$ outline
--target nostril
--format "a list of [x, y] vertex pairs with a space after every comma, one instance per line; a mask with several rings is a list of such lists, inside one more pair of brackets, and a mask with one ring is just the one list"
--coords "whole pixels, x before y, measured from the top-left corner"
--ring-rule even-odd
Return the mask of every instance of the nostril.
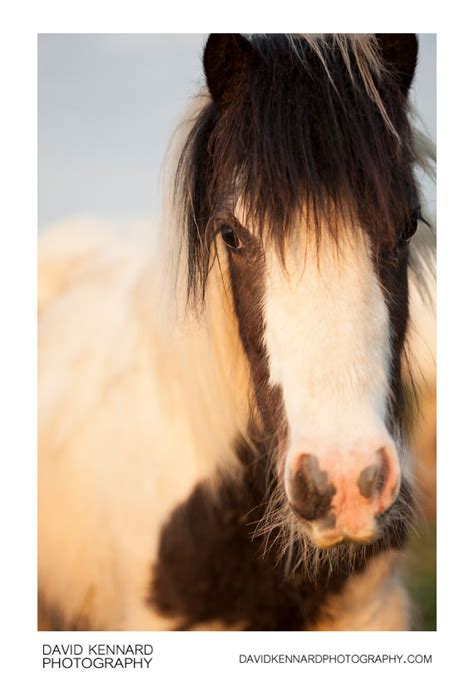
[[324, 517], [331, 508], [332, 500], [337, 490], [329, 481], [328, 474], [320, 468], [318, 458], [314, 455], [304, 453], [297, 458], [289, 482], [288, 496], [291, 507], [299, 516], [309, 521]]
[[363, 468], [358, 477], [357, 486], [360, 495], [365, 498], [370, 502], [374, 515], [377, 516], [387, 510], [393, 503], [398, 493], [400, 482], [400, 474], [397, 460], [390, 451], [384, 447], [379, 449], [376, 453], [377, 460]]
[[384, 465], [371, 464], [362, 470], [357, 481], [359, 491], [362, 496], [368, 499], [372, 499], [382, 491], [385, 480]]

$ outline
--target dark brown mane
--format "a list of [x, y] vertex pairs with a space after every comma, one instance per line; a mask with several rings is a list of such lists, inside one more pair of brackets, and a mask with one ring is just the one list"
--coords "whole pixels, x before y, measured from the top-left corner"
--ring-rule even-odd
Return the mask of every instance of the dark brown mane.
[[183, 207], [188, 255], [188, 293], [199, 298], [203, 295], [219, 216], [225, 210], [232, 211], [239, 196], [248, 220], [263, 238], [265, 231], [281, 250], [300, 210], [303, 206], [318, 237], [323, 225], [336, 237], [339, 216], [349, 217], [367, 230], [375, 247], [393, 242], [417, 204], [417, 188], [412, 174], [415, 155], [407, 108], [406, 89], [400, 86], [400, 75], [381, 54], [374, 37], [367, 39], [375, 58], [371, 60], [359, 52], [356, 38], [308, 38], [276, 34], [256, 36], [247, 41], [251, 48], [240, 60], [240, 68], [232, 73], [230, 86], [219, 104], [212, 98], [200, 111], [183, 149], [176, 178], [176, 200]]

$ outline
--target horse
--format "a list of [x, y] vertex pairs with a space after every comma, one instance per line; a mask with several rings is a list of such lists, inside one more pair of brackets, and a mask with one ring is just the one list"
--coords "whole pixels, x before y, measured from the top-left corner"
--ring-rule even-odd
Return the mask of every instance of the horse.
[[416, 171], [431, 168], [429, 145], [415, 127], [407, 99], [417, 63], [418, 43], [415, 34], [255, 34], [210, 34], [203, 53], [204, 84], [173, 139], [164, 180], [162, 213], [157, 231], [132, 237], [80, 221], [44, 231], [39, 248], [39, 610], [45, 628], [108, 630], [408, 630], [413, 625], [410, 601], [398, 569], [416, 505], [416, 483], [408, 444], [415, 411], [414, 389], [432, 381], [433, 235], [423, 212]]

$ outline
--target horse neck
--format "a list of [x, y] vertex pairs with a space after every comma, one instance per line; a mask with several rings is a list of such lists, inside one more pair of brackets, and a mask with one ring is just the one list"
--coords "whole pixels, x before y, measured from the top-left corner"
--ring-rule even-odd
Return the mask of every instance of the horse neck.
[[170, 268], [165, 267], [159, 279], [160, 305], [158, 336], [159, 340], [159, 374], [169, 397], [169, 408], [174, 420], [181, 421], [180, 435], [190, 444], [191, 456], [203, 464], [206, 472], [234, 473], [241, 466], [235, 450], [235, 443], [246, 431], [249, 418], [249, 377], [248, 364], [242, 348], [230, 293], [225, 291], [225, 285], [217, 267], [213, 268], [209, 276], [203, 309], [197, 312], [186, 305], [186, 288], [182, 276], [170, 273]]

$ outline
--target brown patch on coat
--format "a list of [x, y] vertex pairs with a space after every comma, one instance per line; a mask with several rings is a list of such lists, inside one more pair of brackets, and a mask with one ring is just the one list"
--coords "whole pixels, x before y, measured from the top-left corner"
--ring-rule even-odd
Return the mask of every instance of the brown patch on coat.
[[[264, 514], [266, 502], [275, 490], [278, 481], [268, 468], [270, 454], [264, 450], [261, 439], [258, 446], [250, 447], [241, 441], [235, 446], [243, 465], [242, 480], [223, 479], [217, 488], [205, 482], [197, 485], [191, 495], [171, 513], [161, 532], [149, 602], [163, 616], [176, 618], [181, 622], [180, 629], [190, 629], [209, 622], [218, 621], [225, 627], [241, 626], [248, 630], [299, 630], [313, 626], [318, 622], [327, 599], [341, 591], [350, 577], [362, 572], [371, 565], [372, 559], [392, 548], [399, 549], [405, 541], [406, 527], [397, 513], [384, 515], [384, 536], [373, 544], [361, 547], [355, 545], [340, 553], [337, 564], [322, 561], [317, 573], [308, 572], [306, 564], [297, 565], [299, 556], [294, 557], [296, 564], [288, 569], [282, 559], [277, 528], [264, 537], [254, 537], [254, 530]], [[300, 548], [297, 543], [293, 549], [297, 554]], [[402, 497], [409, 493], [402, 487]]]

